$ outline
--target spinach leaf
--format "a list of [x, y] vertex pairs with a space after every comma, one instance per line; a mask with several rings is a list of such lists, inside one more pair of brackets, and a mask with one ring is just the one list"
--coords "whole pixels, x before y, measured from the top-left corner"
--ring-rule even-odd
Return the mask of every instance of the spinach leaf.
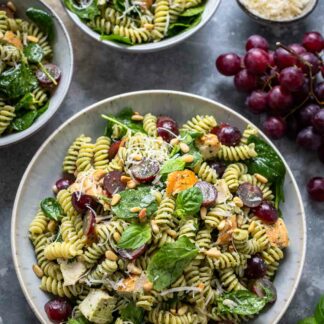
[[183, 13], [180, 14], [180, 17], [189, 17], [199, 15], [203, 13], [205, 9], [205, 5], [200, 5], [202, 6], [198, 6], [191, 8], [186, 9]]
[[49, 100], [43, 107], [37, 110], [37, 118], [43, 114], [45, 112], [46, 112], [49, 106]]
[[125, 132], [128, 131], [135, 133], [138, 132], [145, 133], [143, 128], [143, 124], [141, 123], [136, 122], [131, 119], [134, 113], [132, 109], [129, 107], [124, 107], [116, 116], [108, 115], [102, 115], [102, 118], [106, 119], [108, 121], [106, 126], [105, 133], [106, 136], [111, 136], [112, 132], [112, 127], [115, 123], [121, 126], [125, 129]]
[[268, 302], [268, 297], [266, 296], [262, 298], [259, 297], [255, 294], [247, 290], [241, 290], [232, 292], [228, 293], [224, 293], [216, 298], [217, 307], [219, 314], [223, 315], [224, 314], [235, 314], [243, 316], [246, 316], [258, 314], [265, 306]]
[[39, 45], [35, 43], [29, 43], [24, 49], [24, 54], [30, 63], [37, 63], [41, 62], [44, 57], [44, 53], [43, 48]]
[[171, 159], [166, 161], [162, 166], [160, 172], [161, 175], [166, 175], [170, 173], [175, 171], [179, 171], [184, 170], [186, 164], [181, 157], [179, 158]]
[[78, 318], [70, 318], [67, 323], [68, 324], [88, 324], [90, 323], [85, 317], [81, 315], [81, 316], [76, 317]]
[[317, 323], [321, 324], [324, 323], [324, 294], [320, 299], [316, 307], [314, 316], [317, 322]]
[[46, 217], [48, 217], [48, 218], [56, 221], [60, 220], [63, 216], [63, 212], [61, 207], [59, 203], [57, 202], [55, 198], [51, 197], [50, 197], [43, 199], [40, 204], [42, 210]]
[[168, 287], [178, 279], [182, 275], [183, 271], [196, 256], [198, 254], [198, 250], [192, 242], [185, 236], [183, 236], [173, 243], [164, 244], [154, 255], [150, 261], [147, 270], [149, 280], [153, 283], [154, 288], [159, 291], [160, 291]]
[[122, 12], [124, 12], [125, 8], [125, 4], [124, 0], [113, 0], [113, 5], [116, 10]]
[[120, 310], [120, 314], [123, 321], [130, 322], [131, 322], [134, 324], [142, 324], [144, 321], [144, 311], [142, 308], [136, 307], [135, 303], [129, 302], [126, 307], [124, 307]]
[[37, 101], [35, 99], [34, 95], [31, 93], [26, 93], [18, 102], [15, 106], [15, 110], [16, 112], [22, 109], [35, 109], [35, 106], [33, 105], [37, 104]]
[[182, 218], [187, 218], [185, 217], [191, 216], [197, 213], [200, 209], [201, 205], [203, 201], [203, 195], [201, 191], [198, 187], [193, 187], [191, 188], [190, 188], [180, 192], [177, 196], [176, 203], [175, 215]]
[[141, 209], [146, 208], [146, 216], [149, 217], [155, 213], [157, 209], [157, 204], [155, 196], [151, 192], [151, 187], [140, 187], [136, 189], [125, 190], [119, 193], [121, 198], [120, 202], [116, 205], [112, 207], [112, 210], [118, 218], [123, 219], [133, 219], [138, 217], [138, 213], [133, 212], [129, 211], [134, 207], [140, 207]]
[[131, 224], [131, 225], [127, 227], [125, 231], [123, 232], [120, 240], [117, 245], [121, 248], [134, 250], [142, 246], [151, 240], [152, 233], [151, 232], [151, 228], [149, 224]]
[[103, 35], [99, 38], [102, 40], [113, 41], [119, 43], [130, 45], [133, 45], [133, 43], [130, 39], [130, 38], [114, 34], [109, 34], [111, 35]]
[[18, 64], [17, 66], [7, 70], [3, 72], [0, 76], [0, 91], [10, 99], [16, 99], [21, 97], [35, 89], [38, 85], [37, 79], [31, 70], [27, 65], [23, 64]]
[[180, 33], [195, 27], [196, 26], [200, 23], [202, 18], [202, 14], [199, 14], [199, 15], [184, 17], [179, 17], [179, 20], [178, 18], [177, 22], [170, 24], [169, 29], [168, 27], [168, 32], [167, 36], [170, 37], [174, 36]]
[[297, 324], [316, 324], [320, 323], [319, 321], [318, 323], [314, 317], [308, 317], [302, 320], [299, 320]]
[[89, 3], [89, 5], [83, 6], [78, 6], [75, 2], [74, 0], [64, 0], [64, 3], [67, 8], [72, 12], [78, 16], [79, 18], [87, 20], [92, 20], [97, 16], [101, 13], [100, 12], [99, 9], [97, 5], [97, 1], [94, 0]]
[[254, 158], [247, 162], [248, 168], [250, 174], [258, 173], [266, 177], [271, 184], [272, 182], [276, 194], [275, 203], [276, 208], [278, 208], [280, 202], [284, 202], [284, 197], [283, 186], [286, 172], [284, 164], [279, 156], [271, 146], [261, 139], [253, 135], [251, 135], [248, 140], [248, 143], [254, 143], [256, 152], [257, 152], [258, 156]]
[[27, 17], [31, 19], [47, 36], [49, 41], [53, 41], [55, 33], [55, 29], [53, 20], [52, 15], [42, 10], [37, 8], [32, 7], [27, 9], [26, 13]]
[[12, 128], [17, 131], [21, 131], [25, 130], [31, 126], [37, 117], [38, 115], [37, 111], [33, 110], [26, 113], [21, 116], [14, 119], [12, 123]]

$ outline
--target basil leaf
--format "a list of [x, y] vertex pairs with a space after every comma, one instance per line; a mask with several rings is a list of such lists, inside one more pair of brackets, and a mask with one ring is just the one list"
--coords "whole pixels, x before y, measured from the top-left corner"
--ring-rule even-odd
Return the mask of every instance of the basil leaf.
[[129, 45], [133, 45], [132, 40], [131, 42], [130, 38], [118, 35], [112, 34], [108, 35], [103, 35], [99, 38], [102, 40], [112, 41], [115, 42]]
[[120, 314], [123, 321], [130, 322], [131, 322], [134, 324], [142, 324], [144, 321], [144, 311], [142, 308], [136, 307], [135, 303], [129, 302], [126, 307], [124, 307], [120, 310]]
[[35, 89], [38, 85], [37, 79], [34, 75], [31, 70], [27, 65], [23, 64], [18, 64], [17, 66], [7, 70], [3, 72], [0, 76], [0, 91], [9, 99], [16, 99], [21, 97]]
[[151, 228], [149, 224], [141, 225], [143, 224], [131, 224], [131, 225], [127, 227], [125, 231], [123, 232], [120, 240], [117, 245], [121, 248], [134, 250], [142, 246], [151, 240]]
[[112, 207], [112, 211], [118, 218], [123, 219], [133, 219], [138, 217], [138, 213], [131, 212], [130, 210], [134, 207], [140, 207], [141, 209], [146, 208], [146, 216], [149, 217], [153, 215], [157, 210], [157, 204], [155, 196], [151, 192], [151, 187], [140, 187], [136, 189], [125, 190], [119, 193], [121, 197], [120, 202], [116, 205]]
[[112, 125], [117, 124], [125, 128], [125, 132], [128, 131], [135, 133], [138, 132], [145, 133], [143, 128], [143, 124], [141, 123], [136, 122], [131, 119], [134, 113], [132, 109], [128, 107], [124, 107], [116, 116], [108, 115], [102, 115], [102, 118], [106, 119], [108, 121], [106, 126], [105, 133], [106, 136], [111, 136], [112, 132]]
[[64, 3], [67, 8], [81, 19], [89, 20], [93, 20], [94, 18], [100, 14], [100, 12], [98, 8], [96, 0], [90, 1], [89, 5], [83, 6], [78, 6], [75, 2], [74, 0], [64, 0]]
[[202, 6], [198, 6], [191, 8], [186, 9], [183, 13], [180, 14], [180, 17], [189, 17], [202, 14], [203, 13], [205, 9], [205, 5], [200, 5]]
[[12, 128], [17, 131], [21, 131], [25, 130], [31, 126], [37, 117], [38, 115], [37, 111], [33, 110], [26, 113], [21, 116], [14, 119], [12, 123]]
[[57, 202], [55, 198], [49, 197], [44, 199], [43, 199], [40, 204], [42, 210], [46, 217], [48, 217], [48, 218], [56, 221], [60, 220], [63, 216], [63, 212], [61, 207], [59, 203]]
[[318, 323], [314, 317], [308, 317], [302, 320], [299, 320], [297, 324], [316, 324], [320, 323], [319, 321]]
[[320, 324], [324, 323], [324, 296], [321, 296], [319, 302], [316, 307], [314, 316], [317, 322]]
[[26, 13], [27, 17], [31, 19], [47, 36], [48, 40], [51, 41], [54, 39], [55, 31], [54, 23], [53, 20], [52, 15], [42, 10], [37, 8], [32, 7], [27, 9]]
[[47, 110], [49, 106], [49, 100], [43, 107], [37, 110], [37, 118], [47, 111]]
[[153, 256], [149, 263], [147, 270], [148, 278], [152, 282], [155, 289], [159, 291], [167, 288], [179, 278], [183, 272], [183, 271], [196, 256], [198, 254], [198, 250], [195, 245], [190, 241], [188, 237], [183, 236], [173, 243], [164, 244]]
[[278, 208], [280, 202], [284, 202], [284, 195], [283, 188], [286, 170], [284, 164], [279, 156], [271, 146], [261, 139], [253, 135], [251, 135], [248, 140], [248, 143], [254, 143], [256, 152], [257, 152], [258, 156], [248, 161], [247, 160], [248, 169], [250, 174], [258, 173], [264, 176], [273, 184], [274, 188], [276, 194], [275, 203], [276, 208]]
[[190, 188], [180, 192], [177, 196], [176, 203], [175, 215], [182, 218], [187, 218], [185, 217], [191, 216], [197, 213], [200, 209], [201, 205], [203, 201], [203, 195], [201, 191], [198, 187], [193, 187], [191, 188]]
[[90, 323], [84, 316], [80, 316], [76, 318], [70, 318], [67, 323], [68, 324], [86, 324]]
[[125, 11], [125, 2], [122, 0], [113, 0], [113, 4], [114, 8], [118, 11], [123, 12]]
[[22, 109], [35, 109], [35, 106], [34, 106], [37, 102], [35, 99], [35, 98], [32, 93], [26, 93], [23, 98], [21, 98], [17, 104], [16, 103], [15, 110], [16, 112]]
[[160, 172], [161, 175], [165, 175], [175, 171], [179, 171], [184, 170], [186, 164], [183, 160], [182, 158], [174, 158], [176, 159], [171, 159], [166, 161], [162, 166]]
[[38, 63], [42, 61], [44, 57], [44, 53], [43, 48], [39, 45], [35, 43], [29, 43], [24, 49], [24, 54], [30, 63]]

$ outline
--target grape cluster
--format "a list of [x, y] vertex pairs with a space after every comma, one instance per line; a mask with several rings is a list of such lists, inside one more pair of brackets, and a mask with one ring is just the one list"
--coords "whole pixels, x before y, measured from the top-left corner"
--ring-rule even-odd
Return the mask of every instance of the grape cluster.
[[286, 135], [291, 139], [295, 139], [298, 145], [308, 150], [317, 151], [320, 161], [324, 163], [324, 66], [323, 58], [324, 42], [322, 34], [314, 31], [305, 33], [300, 44], [296, 43], [286, 46], [278, 42], [274, 51], [270, 50], [268, 41], [260, 35], [251, 35], [246, 42], [246, 52], [244, 56], [240, 56], [234, 53], [226, 53], [219, 56], [216, 61], [217, 71], [226, 76], [234, 76], [234, 84], [237, 90], [247, 92], [246, 106], [254, 114], [268, 113], [263, 123], [263, 130], [271, 139], [279, 139]]

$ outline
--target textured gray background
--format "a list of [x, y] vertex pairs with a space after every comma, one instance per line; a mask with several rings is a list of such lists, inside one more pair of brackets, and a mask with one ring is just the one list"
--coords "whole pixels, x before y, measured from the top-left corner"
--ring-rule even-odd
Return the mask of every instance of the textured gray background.
[[[58, 0], [48, 0], [64, 20], [72, 38], [75, 56], [75, 72], [71, 87], [65, 102], [55, 116], [41, 131], [22, 143], [0, 150], [0, 222], [1, 226], [0, 243], [1, 252], [0, 263], [0, 324], [37, 323], [37, 322], [20, 289], [12, 262], [10, 246], [10, 221], [13, 202], [19, 182], [27, 165], [43, 141], [64, 121], [78, 111], [101, 99], [125, 92], [148, 89], [170, 89], [195, 93], [221, 102], [240, 112], [258, 124], [260, 123], [259, 117], [252, 116], [244, 107], [244, 95], [239, 94], [233, 89], [231, 78], [225, 78], [216, 73], [214, 63], [216, 56], [222, 52], [231, 51], [242, 53], [246, 38], [255, 32], [267, 36], [272, 43], [279, 40], [288, 43], [299, 41], [303, 32], [310, 30], [318, 30], [324, 33], [324, 0], [321, 0], [315, 12], [300, 24], [287, 28], [276, 29], [263, 27], [250, 20], [238, 7], [234, 0], [224, 0], [211, 22], [190, 39], [176, 47], [159, 53], [140, 55], [131, 55], [114, 51], [89, 38], [73, 25], [64, 12]], [[311, 313], [314, 305], [324, 290], [323, 272], [324, 268], [323, 246], [324, 240], [324, 205], [309, 202], [305, 188], [305, 183], [310, 177], [318, 175], [324, 176], [323, 166], [314, 155], [298, 149], [294, 143], [283, 140], [276, 143], [288, 162], [298, 182], [305, 203], [309, 241], [305, 266], [301, 283], [290, 307], [281, 323], [293, 323]]]

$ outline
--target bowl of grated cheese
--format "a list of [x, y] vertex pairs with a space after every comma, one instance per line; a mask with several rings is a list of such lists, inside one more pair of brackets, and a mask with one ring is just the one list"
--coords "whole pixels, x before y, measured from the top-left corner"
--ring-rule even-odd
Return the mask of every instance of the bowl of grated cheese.
[[265, 25], [272, 24], [286, 24], [298, 21], [308, 16], [315, 8], [319, 0], [284, 0], [286, 1], [278, 0], [236, 0], [242, 10], [246, 13], [253, 19], [258, 22]]

